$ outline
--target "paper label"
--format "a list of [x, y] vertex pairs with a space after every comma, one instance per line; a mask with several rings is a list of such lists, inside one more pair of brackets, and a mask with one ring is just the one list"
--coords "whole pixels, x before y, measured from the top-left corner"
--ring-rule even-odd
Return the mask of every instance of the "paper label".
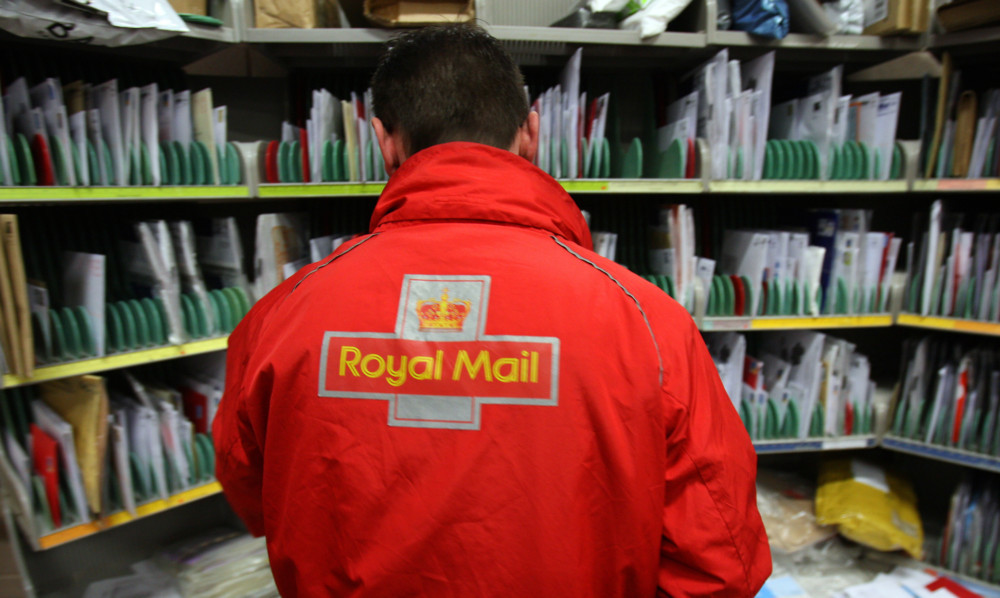
[[887, 19], [889, 15], [889, 0], [873, 0], [866, 4], [865, 17], [865, 27], [871, 26], [873, 24]]
[[852, 476], [855, 481], [869, 486], [887, 494], [889, 493], [889, 486], [884, 471], [877, 467], [859, 460], [851, 460], [851, 466]]

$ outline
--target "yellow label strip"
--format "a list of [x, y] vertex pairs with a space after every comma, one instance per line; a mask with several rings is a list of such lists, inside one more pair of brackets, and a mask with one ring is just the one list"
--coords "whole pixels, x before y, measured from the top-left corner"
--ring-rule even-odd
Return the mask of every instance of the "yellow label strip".
[[385, 183], [318, 183], [316, 184], [262, 184], [258, 186], [258, 196], [263, 197], [275, 198], [282, 197], [306, 197], [329, 196], [354, 196], [365, 195], [378, 196], [384, 188]]
[[899, 314], [897, 324], [943, 330], [948, 330], [965, 332], [988, 335], [1000, 335], [1000, 323], [978, 321], [974, 320], [929, 316], [921, 316], [913, 314]]
[[793, 317], [759, 317], [752, 320], [750, 328], [756, 330], [767, 330], [819, 328], [883, 327], [892, 325], [892, 317], [888, 314], [877, 314], [875, 315], [841, 316]]
[[0, 187], [0, 201], [43, 201], [111, 200], [177, 199], [200, 198], [250, 198], [248, 186], [220, 186], [178, 186], [154, 187]]
[[198, 354], [223, 350], [227, 347], [228, 337], [221, 337], [177, 345], [173, 345], [138, 351], [48, 366], [38, 367], [31, 378], [24, 378], [11, 374], [3, 375], [3, 387], [11, 387], [104, 371], [122, 368]]

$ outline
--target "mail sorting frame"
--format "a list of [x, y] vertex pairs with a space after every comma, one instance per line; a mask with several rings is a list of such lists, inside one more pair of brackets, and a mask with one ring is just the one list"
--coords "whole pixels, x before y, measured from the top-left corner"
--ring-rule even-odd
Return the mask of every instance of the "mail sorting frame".
[[[11, 496], [10, 484], [4, 484], [4, 506], [9, 537], [16, 548], [26, 589], [39, 595], [46, 595], [98, 579], [125, 573], [119, 562], [153, 554], [158, 548], [177, 539], [179, 534], [192, 535], [205, 529], [209, 516], [213, 525], [241, 526], [219, 493], [218, 484], [213, 482], [172, 496], [164, 501], [155, 500], [139, 506], [139, 519], [133, 519], [120, 512], [88, 524], [67, 526], [38, 536], [25, 537], [34, 526], [23, 524], [23, 513]], [[311, 215], [309, 221], [328, 222], [345, 230], [356, 230], [366, 225], [375, 199], [368, 197], [349, 200], [357, 207], [307, 200], [232, 202], [225, 199], [209, 202], [202, 199], [179, 198], [175, 201], [140, 201], [123, 204], [117, 201], [59, 204], [66, 220], [85, 221], [78, 215], [88, 213], [87, 221], [101, 221], [101, 214], [116, 214], [121, 220], [130, 222], [155, 218], [177, 219], [233, 215], [240, 219], [242, 230], [253, 230], [253, 221], [258, 213], [301, 209]], [[177, 358], [199, 359], [199, 353], [224, 351], [227, 337], [211, 339], [40, 367], [32, 378], [23, 379], [8, 375], [3, 380], [10, 386], [29, 386], [41, 381], [90, 373], [113, 374], [115, 370], [146, 364], [164, 363]], [[52, 218], [53, 205], [44, 201], [5, 205], [3, 210], [17, 213], [22, 224], [33, 218]], [[14, 477], [5, 454], [2, 467], [8, 481]], [[190, 512], [190, 520], [178, 525], [176, 512]], [[149, 541], [140, 548], [140, 538], [148, 535]], [[74, 569], [79, 563], [89, 563], [85, 569]], [[138, 527], [142, 532], [118, 531]], [[92, 558], [91, 554], [104, 554], [104, 559]]]
[[[588, 51], [607, 64], [620, 64], [613, 55], [620, 54], [639, 60], [630, 69], [652, 68], [663, 56], [680, 55], [693, 63], [708, 57], [724, 45], [709, 41], [726, 38], [708, 35], [714, 30], [714, 20], [705, 20], [703, 28], [686, 37], [668, 34], [659, 38], [652, 44], [640, 43], [618, 32], [571, 32], [514, 26], [507, 30], [498, 26], [493, 29], [518, 55], [522, 63], [552, 63], [545, 56], [563, 58], [578, 42], [587, 45]], [[296, 52], [288, 51], [287, 61], [317, 62], [318, 54], [327, 54], [317, 46], [300, 51], [304, 45], [297, 39], [312, 36], [316, 43], [334, 42], [334, 55], [338, 54], [348, 63], [354, 61], [369, 62], [376, 43], [384, 39], [385, 32], [378, 30], [361, 30], [327, 32], [251, 30], [245, 17], [234, 19], [232, 34], [234, 40], [247, 40], [281, 56], [287, 51], [279, 48], [282, 43], [298, 48]], [[781, 54], [787, 57], [806, 55], [812, 64], [831, 65], [840, 60], [851, 62], [875, 62], [875, 57], [920, 47], [923, 42], [896, 38], [867, 38], [815, 40], [799, 36], [777, 45]], [[200, 44], [192, 39], [213, 39], [212, 35], [201, 33], [144, 48], [138, 51], [154, 59], [177, 52], [177, 48], [184, 48], [187, 57], [191, 46]], [[679, 193], [675, 183], [644, 182], [645, 189], [632, 191], [650, 201], [688, 201], [688, 195]], [[145, 525], [166, 524], [168, 518], [186, 519], [190, 506], [120, 528], [134, 531]], [[758, 44], [745, 40], [731, 40], [734, 53], [757, 54], [775, 44]], [[578, 183], [566, 183], [575, 197], [600, 193], [601, 201], [615, 201], [613, 189], [593, 191], [571, 188]], [[880, 190], [875, 188], [853, 190], [833, 188], [825, 191], [831, 195], [879, 194]], [[779, 186], [752, 188], [749, 184], [744, 191], [737, 189], [737, 194], [768, 194], [782, 190]], [[917, 190], [918, 183], [907, 183], [907, 190], [958, 192], [958, 188], [932, 189], [929, 181]], [[715, 196], [724, 191], [708, 182], [699, 192]], [[93, 536], [93, 540], [108, 542], [119, 532], [112, 531]], [[247, 8], [249, 3], [231, 0], [230, 6], [238, 16], [240, 7]], [[262, 188], [250, 188], [247, 199], [263, 197]], [[37, 554], [58, 556], [58, 549]], [[234, 201], [228, 207], [234, 210], [244, 209]], [[88, 540], [80, 540], [70, 546], [85, 546]], [[590, 41], [607, 33], [597, 45]], [[704, 39], [699, 38], [699, 31], [707, 31]], [[705, 4], [706, 9], [715, 5], [710, 1]], [[801, 192], [809, 192], [809, 187], [803, 186]], [[584, 68], [589, 68], [585, 57]]]

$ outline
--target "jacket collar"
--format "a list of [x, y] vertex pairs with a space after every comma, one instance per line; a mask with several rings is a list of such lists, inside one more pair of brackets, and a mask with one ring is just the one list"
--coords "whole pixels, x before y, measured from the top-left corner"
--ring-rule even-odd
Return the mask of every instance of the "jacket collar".
[[413, 224], [423, 221], [483, 221], [532, 227], [563, 237], [588, 249], [593, 249], [589, 230], [578, 207], [562, 187], [551, 177], [527, 161], [511, 152], [472, 142], [450, 142], [425, 149], [408, 158], [390, 179], [379, 199], [373, 213], [370, 226], [373, 232], [402, 224]]

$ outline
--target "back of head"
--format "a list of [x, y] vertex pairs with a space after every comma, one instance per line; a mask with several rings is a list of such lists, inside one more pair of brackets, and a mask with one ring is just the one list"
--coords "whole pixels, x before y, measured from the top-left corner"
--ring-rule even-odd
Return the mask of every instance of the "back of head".
[[408, 156], [431, 146], [452, 141], [471, 141], [507, 150], [513, 141], [518, 128], [525, 120], [528, 110], [521, 73], [500, 42], [478, 27], [471, 25], [445, 25], [427, 27], [407, 32], [389, 42], [371, 82], [374, 114], [381, 120], [387, 131], [402, 133]]

